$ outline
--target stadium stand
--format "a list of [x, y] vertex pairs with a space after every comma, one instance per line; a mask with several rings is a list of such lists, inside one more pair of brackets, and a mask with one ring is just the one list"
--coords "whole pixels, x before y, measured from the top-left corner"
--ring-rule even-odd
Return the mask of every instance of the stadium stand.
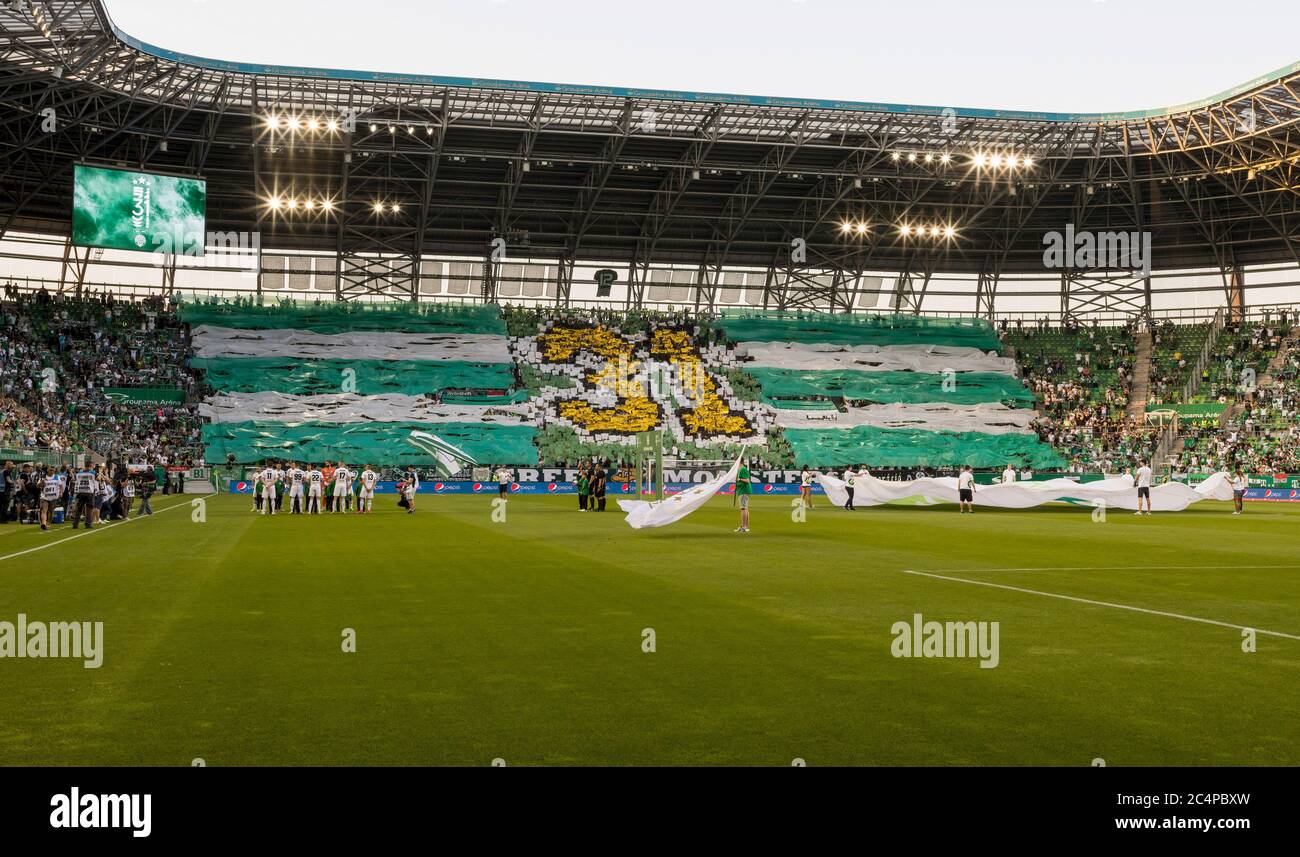
[[1107, 328], [1096, 324], [1053, 327], [1043, 324], [1005, 329], [1004, 340], [1014, 351], [1024, 384], [1033, 392], [1041, 415], [1033, 426], [1042, 440], [1058, 450], [1071, 472], [1115, 471], [1154, 451], [1155, 432], [1125, 414], [1134, 378], [1136, 323]]
[[[1227, 324], [1213, 342], [1199, 377], [1192, 378], [1190, 357], [1205, 347], [1211, 325], [1159, 323], [1151, 330], [1151, 391], [1145, 420], [1126, 416], [1135, 373], [1139, 324], [1004, 325], [999, 332], [985, 321], [881, 315], [862, 316], [746, 311], [713, 316], [679, 312], [439, 304], [257, 303], [244, 299], [195, 302], [175, 308], [156, 298], [133, 303], [105, 294], [81, 298], [6, 290], [0, 363], [0, 447], [176, 464], [228, 460], [251, 464], [275, 456], [366, 459], [398, 468], [422, 455], [402, 442], [411, 429], [430, 430], [474, 456], [519, 466], [570, 466], [593, 459], [626, 467], [636, 432], [663, 427], [671, 436], [665, 453], [680, 461], [717, 461], [743, 455], [762, 468], [870, 466], [878, 470], [1017, 464], [1037, 471], [1118, 472], [1161, 451], [1161, 415], [1178, 414], [1178, 432], [1163, 463], [1177, 471], [1199, 472], [1241, 464], [1252, 472], [1300, 470], [1295, 424], [1300, 359], [1295, 328], [1284, 319]], [[702, 400], [634, 387], [655, 366], [701, 384]], [[173, 390], [174, 402], [132, 401], [117, 389]], [[1243, 371], [1260, 380], [1257, 389], [1242, 385]]]
[[1219, 406], [1215, 412], [1180, 420], [1182, 431], [1171, 463], [1178, 469], [1197, 473], [1238, 466], [1253, 474], [1289, 473], [1300, 469], [1300, 429], [1297, 425], [1300, 407], [1300, 330], [1283, 319], [1234, 325], [1216, 345], [1214, 359], [1205, 367], [1199, 400]]
[[0, 345], [5, 445], [46, 448], [55, 452], [87, 452], [105, 458], [141, 458], [163, 464], [190, 464], [203, 460], [198, 412], [185, 402], [199, 392], [199, 379], [187, 368], [188, 346], [185, 332], [174, 315], [157, 298], [136, 303], [115, 300], [111, 294], [85, 299], [39, 292], [19, 294], [10, 288], [0, 310], [3, 317], [3, 341]]
[[1210, 332], [1210, 326], [1205, 324], [1179, 325], [1167, 321], [1155, 325], [1151, 333], [1153, 345], [1147, 402], [1156, 404], [1182, 403], [1185, 388]]

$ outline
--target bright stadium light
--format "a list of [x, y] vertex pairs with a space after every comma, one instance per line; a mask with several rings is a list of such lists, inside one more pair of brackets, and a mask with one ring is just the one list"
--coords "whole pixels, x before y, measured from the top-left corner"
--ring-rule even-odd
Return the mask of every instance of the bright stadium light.
[[916, 152], [909, 152], [907, 158], [910, 164], [916, 162]]
[[391, 212], [395, 214], [400, 212], [401, 209], [399, 204], [395, 203], [391, 205]]
[[984, 154], [980, 153], [976, 153], [972, 158], [972, 164], [977, 168], [982, 168], [985, 166], [986, 158]]
[[846, 221], [841, 223], [841, 233], [847, 234], [851, 232], [854, 226], [849, 222]]
[[945, 165], [949, 164], [950, 160], [950, 155], [947, 153], [943, 153], [940, 159], [941, 163]]
[[298, 209], [298, 200], [295, 198], [290, 198], [287, 203], [287, 207], [292, 211]]
[[928, 164], [933, 161], [933, 155], [930, 153], [926, 153], [924, 156], [924, 162]]
[[866, 222], [859, 222], [856, 227], [856, 232], [860, 235], [866, 235], [868, 228]]
[[372, 133], [377, 132], [378, 128], [376, 124], [372, 123], [369, 126], [369, 131]]
[[327, 130], [331, 132], [336, 132], [338, 129], [338, 124], [336, 120], [329, 120], [326, 126]]
[[891, 158], [893, 161], [897, 162], [900, 158], [900, 152], [893, 152]]
[[282, 208], [283, 202], [277, 194], [276, 196], [269, 197], [268, 204], [271, 209], [278, 211]]
[[334, 204], [332, 200], [328, 199], [323, 199], [321, 205], [322, 209], [327, 212], [332, 212], [334, 208]]
[[373, 209], [376, 214], [382, 214], [384, 211], [384, 206], [382, 202], [377, 202], [373, 204]]
[[944, 237], [951, 238], [955, 236], [955, 229], [951, 226], [947, 226], [944, 230]]
[[314, 117], [307, 120], [307, 129], [311, 131], [317, 131], [319, 128], [319, 121]]
[[311, 211], [315, 211], [315, 204], [314, 200], [308, 199], [304, 201], [304, 206], [306, 210]]
[[1031, 156], [1027, 156], [1024, 161], [1025, 168], [1032, 168], [1034, 165], [1034, 158]]
[[279, 125], [279, 120], [274, 114], [265, 116], [265, 124], [268, 129], [275, 130]]

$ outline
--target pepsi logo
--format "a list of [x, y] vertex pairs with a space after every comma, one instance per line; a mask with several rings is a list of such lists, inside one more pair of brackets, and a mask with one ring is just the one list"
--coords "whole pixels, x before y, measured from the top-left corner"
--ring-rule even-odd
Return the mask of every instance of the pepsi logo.
[[434, 484], [434, 492], [442, 492], [445, 486], [443, 482], [439, 482]]
[[237, 483], [235, 487], [237, 492], [242, 492], [248, 490], [248, 484], [242, 481]]
[[774, 485], [773, 487], [770, 483], [763, 486], [764, 493], [772, 493]]
[[480, 492], [483, 486], [482, 483], [475, 482], [472, 487], [473, 492], [477, 493]]
[[517, 492], [521, 489], [519, 483], [515, 482], [516, 483], [511, 483], [509, 487], [509, 491]]
[[622, 486], [622, 493], [632, 493], [632, 485], [629, 483], [624, 483]]
[[547, 488], [548, 492], [553, 493], [557, 491], [559, 486], [555, 483], [548, 483]]

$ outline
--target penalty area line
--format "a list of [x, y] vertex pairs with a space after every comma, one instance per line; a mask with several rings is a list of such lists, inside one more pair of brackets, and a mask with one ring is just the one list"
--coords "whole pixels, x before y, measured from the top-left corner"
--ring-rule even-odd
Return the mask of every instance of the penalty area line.
[[1251, 630], [1258, 634], [1300, 641], [1300, 635], [1262, 629], [1255, 627], [1182, 614], [1084, 598], [979, 580], [975, 580], [912, 570], [902, 570], [906, 574], [941, 580], [999, 589], [1078, 603], [1151, 615], [1239, 630]]
[[[115, 528], [120, 525], [127, 524], [141, 520], [140, 516], [120, 521], [99, 525], [93, 529], [35, 547], [4, 555], [0, 555], [0, 562], [50, 548], [63, 543]], [[192, 504], [192, 499], [162, 508], [147, 517], [152, 517], [170, 510]], [[217, 495], [209, 494], [195, 499], [205, 499]]]

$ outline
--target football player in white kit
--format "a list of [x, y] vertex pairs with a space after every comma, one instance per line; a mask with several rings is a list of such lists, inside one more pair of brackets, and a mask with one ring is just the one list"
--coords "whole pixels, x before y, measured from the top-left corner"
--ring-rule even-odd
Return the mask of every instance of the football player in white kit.
[[350, 511], [351, 505], [351, 482], [353, 478], [353, 474], [344, 463], [340, 462], [337, 466], [334, 475], [332, 512], [336, 514], [345, 510], [343, 505], [347, 505], [346, 511]]
[[357, 503], [357, 513], [368, 513], [372, 511], [375, 486], [376, 486], [380, 476], [372, 469], [370, 465], [366, 465], [360, 476], [360, 490]]
[[293, 464], [286, 475], [289, 482], [290, 514], [302, 514], [305, 506], [304, 493], [306, 474], [297, 464]]
[[323, 471], [311, 464], [311, 469], [307, 472], [308, 494], [307, 510], [308, 514], [321, 514], [324, 479]]
[[276, 511], [276, 492], [277, 470], [269, 465], [258, 474], [262, 485], [262, 502], [261, 513], [274, 515]]

